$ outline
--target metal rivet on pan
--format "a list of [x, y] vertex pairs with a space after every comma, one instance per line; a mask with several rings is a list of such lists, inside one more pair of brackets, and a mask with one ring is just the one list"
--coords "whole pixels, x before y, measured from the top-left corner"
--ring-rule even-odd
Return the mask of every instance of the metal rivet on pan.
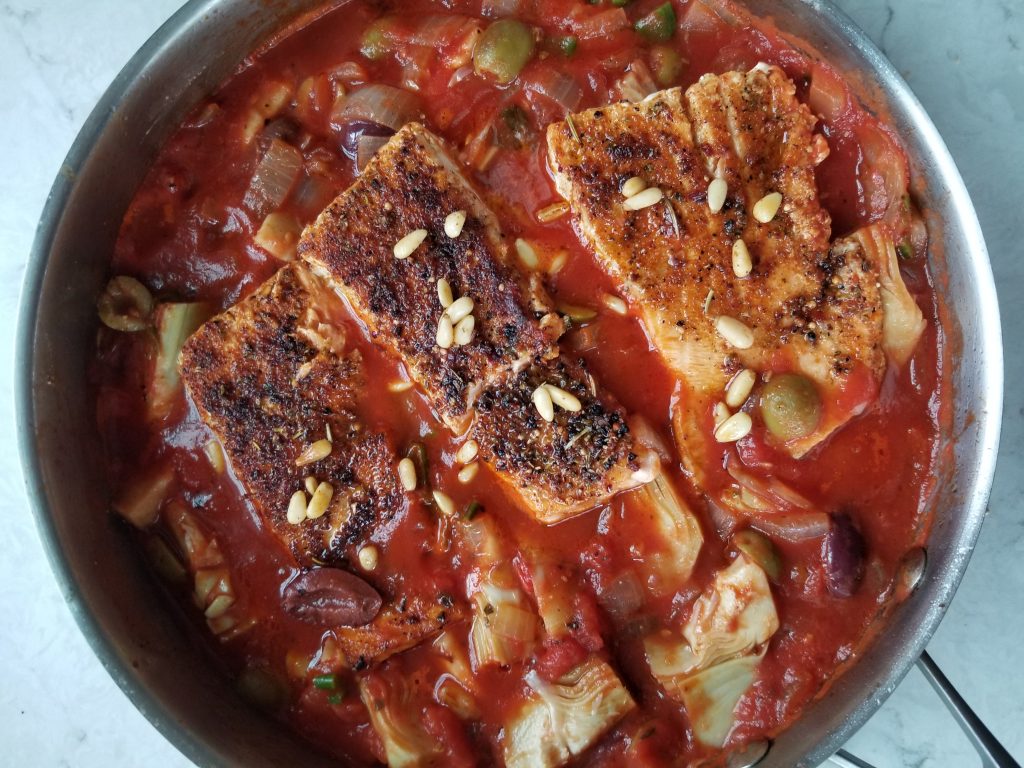
[[921, 547], [915, 547], [907, 552], [903, 557], [897, 571], [896, 584], [896, 600], [900, 601], [906, 598], [915, 590], [922, 580], [926, 570], [927, 556], [925, 549]]
[[767, 754], [771, 745], [771, 741], [755, 741], [748, 744], [740, 750], [730, 754], [726, 762], [727, 768], [751, 768], [761, 762]]

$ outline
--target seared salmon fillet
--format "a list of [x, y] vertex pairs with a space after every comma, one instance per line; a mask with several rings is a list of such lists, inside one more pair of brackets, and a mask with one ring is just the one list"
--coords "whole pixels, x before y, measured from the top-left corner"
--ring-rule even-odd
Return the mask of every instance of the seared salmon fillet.
[[[363, 431], [352, 409], [364, 383], [359, 352], [345, 349], [344, 333], [334, 319], [338, 298], [304, 267], [292, 265], [284, 267], [252, 295], [203, 325], [187, 342], [182, 351], [180, 365], [185, 385], [203, 420], [213, 429], [256, 511], [301, 563], [342, 563], [373, 528], [398, 514], [406, 503], [393, 469], [397, 458], [386, 436]], [[295, 525], [287, 521], [288, 501], [310, 475], [331, 484], [335, 493], [324, 516]], [[331, 434], [330, 455], [301, 467], [296, 462], [304, 450]]]
[[[650, 481], [655, 474], [655, 454], [633, 441], [625, 412], [608, 396], [599, 391], [593, 379], [579, 363], [570, 363], [564, 357], [509, 373], [486, 389], [480, 396], [471, 434], [480, 446], [480, 458], [493, 469], [511, 495], [517, 496], [541, 523], [550, 524], [597, 506], [612, 495]], [[545, 423], [534, 401], [534, 392], [541, 386], [553, 386], [571, 396], [569, 411], [554, 402], [552, 423]]]
[[[345, 297], [374, 340], [386, 347], [405, 363], [413, 380], [423, 388], [441, 419], [457, 434], [466, 431], [473, 403], [480, 390], [511, 367], [557, 355], [553, 342], [562, 330], [559, 316], [549, 308], [538, 280], [527, 280], [511, 267], [511, 255], [494, 216], [464, 177], [437, 137], [418, 124], [409, 124], [380, 150], [356, 182], [330, 205], [302, 236], [298, 252]], [[438, 280], [446, 280], [455, 298], [470, 297], [475, 325], [473, 344], [443, 348], [436, 343], [442, 310], [438, 294]], [[426, 230], [425, 239], [408, 258], [396, 258], [394, 247], [399, 240], [419, 230]], [[459, 211], [465, 212], [465, 221], [456, 238], [445, 233], [446, 216]]]
[[[496, 219], [464, 177], [440, 140], [418, 124], [409, 124], [378, 152], [356, 183], [332, 203], [302, 237], [298, 253], [347, 300], [372, 337], [403, 362], [443, 422], [458, 435], [470, 429], [480, 445], [481, 456], [538, 521], [550, 524], [598, 505], [612, 495], [650, 480], [654, 453], [635, 443], [622, 414], [593, 384], [587, 388], [558, 357], [562, 321], [551, 309], [537, 276], [523, 277], [515, 267]], [[446, 280], [456, 300], [472, 299], [473, 335], [462, 344], [439, 344], [438, 328], [447, 313], [438, 295], [438, 279]], [[579, 393], [586, 406], [582, 414], [564, 414], [550, 422], [541, 419], [531, 400], [532, 391], [548, 377]], [[405, 258], [396, 257], [394, 244], [416, 229], [426, 232], [421, 244]], [[445, 231], [445, 217], [458, 210], [467, 213], [461, 231], [454, 237]]]
[[[794, 85], [780, 68], [760, 64], [750, 71], [705, 76], [684, 92], [679, 88], [660, 92], [637, 104], [619, 104], [590, 110], [548, 127], [549, 160], [559, 193], [571, 204], [576, 226], [604, 269], [618, 281], [667, 364], [684, 381], [687, 395], [676, 414], [677, 434], [685, 464], [696, 472], [711, 410], [733, 377], [744, 367], [762, 375], [793, 370], [814, 381], [825, 403], [843, 402], [843, 407], [828, 409], [812, 432], [778, 446], [798, 458], [863, 409], [876, 392], [886, 367], [882, 281], [903, 282], [873, 249], [861, 248], [857, 237], [830, 244], [830, 219], [818, 201], [814, 172], [829, 150], [822, 136], [813, 133], [815, 118], [796, 98]], [[622, 187], [633, 176], [643, 180], [648, 201], [663, 196], [647, 207], [627, 202]], [[713, 210], [708, 198], [712, 179], [721, 179], [727, 187], [719, 210]]]

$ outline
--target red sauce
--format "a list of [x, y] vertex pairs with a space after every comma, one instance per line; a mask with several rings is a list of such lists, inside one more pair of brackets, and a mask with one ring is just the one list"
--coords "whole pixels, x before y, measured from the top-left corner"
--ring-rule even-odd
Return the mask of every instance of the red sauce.
[[[910, 363], [886, 377], [874, 406], [835, 435], [811, 460], [795, 461], [764, 445], [751, 448], [769, 456], [781, 478], [827, 510], [848, 510], [868, 541], [869, 561], [865, 581], [851, 598], [834, 598], [825, 589], [819, 542], [779, 544], [785, 571], [773, 593], [781, 622], [752, 688], [740, 703], [730, 745], [777, 732], [788, 725], [857, 649], [879, 612], [901, 556], [924, 536], [942, 390], [938, 311], [923, 251], [903, 262], [905, 280], [930, 324]], [[250, 293], [281, 265], [252, 241], [257, 227], [241, 203], [260, 152], [239, 137], [255, 94], [269, 82], [298, 83], [356, 61], [373, 83], [401, 84], [402, 70], [392, 59], [370, 62], [358, 54], [362, 30], [389, 5], [357, 0], [287, 32], [250, 58], [211, 98], [215, 114], [204, 103], [166, 144], [125, 217], [111, 272], [136, 276], [162, 300], [207, 300], [224, 309]], [[229, 676], [247, 667], [263, 668], [291, 682], [281, 716], [329, 752], [363, 761], [381, 759], [381, 747], [357, 695], [334, 696], [287, 672], [290, 665], [317, 660], [324, 633], [281, 609], [281, 585], [297, 567], [292, 557], [250, 509], [232, 477], [215, 472], [203, 451], [210, 435], [183, 394], [163, 421], [146, 421], [144, 393], [148, 348], [137, 336], [102, 330], [96, 363], [97, 410], [113, 488], [160, 459], [170, 459], [177, 471], [170, 497], [185, 503], [218, 542], [228, 564], [242, 609], [258, 619], [258, 627], [225, 644], [212, 640]], [[506, 501], [496, 483], [482, 472], [471, 487], [455, 481], [454, 444], [416, 392], [390, 393], [381, 384], [400, 378], [399, 366], [366, 341], [351, 318], [343, 318], [363, 352], [371, 387], [359, 409], [368, 426], [388, 431], [398, 447], [421, 440], [427, 447], [437, 483], [450, 490], [460, 510], [476, 499], [505, 523], [521, 548], [544, 545], [580, 568], [580, 615], [588, 617], [574, 646], [544, 649], [538, 668], [557, 674], [587, 645], [604, 647], [641, 705], [588, 753], [585, 764], [660, 765], [707, 755], [693, 740], [682, 709], [662, 694], [647, 669], [638, 633], [614, 625], [593, 600], [595, 589], [632, 563], [646, 545], [627, 498], [557, 526], [544, 529]], [[752, 66], [760, 60], [781, 65], [798, 84], [800, 97], [821, 105], [810, 80], [827, 81], [839, 102], [820, 125], [832, 152], [818, 172], [819, 187], [837, 236], [882, 216], [880, 187], [893, 177], [906, 181], [906, 163], [890, 132], [857, 104], [835, 73], [804, 58], [770, 30], [749, 22], [699, 24], [684, 2], [675, 4], [683, 25], [671, 42], [687, 62], [674, 85], [687, 86], [702, 74]], [[541, 126], [561, 116], [552, 104], [499, 90], [474, 76], [449, 89], [450, 70], [435, 65], [421, 83], [427, 125], [461, 148], [508, 99], [520, 103], [535, 122], [533, 137], [523, 149], [502, 149], [474, 179], [498, 209], [507, 233], [567, 251], [569, 260], [548, 284], [556, 300], [595, 307], [613, 286], [578, 240], [567, 218], [539, 225], [533, 212], [559, 199], [546, 171]], [[670, 445], [670, 408], [677, 384], [653, 352], [636, 318], [602, 315], [596, 344], [581, 351], [598, 380], [632, 413], [644, 416]], [[522, 667], [480, 671], [484, 697], [480, 725], [466, 729], [450, 711], [433, 702], [423, 704], [422, 721], [450, 746], [449, 764], [496, 761], [507, 708], [522, 697]], [[355, 177], [354, 162], [341, 153], [329, 117], [332, 96], [320, 81], [306, 105], [288, 114], [301, 131], [306, 167], [316, 163], [324, 183], [318, 197], [292, 194], [283, 208], [305, 224]], [[581, 42], [574, 56], [535, 58], [520, 76], [526, 82], [552, 67], [574, 77], [585, 91], [581, 109], [609, 102], [609, 88], [632, 60], [648, 57], [648, 44], [628, 29]], [[382, 580], [400, 571], [408, 582], [433, 583], [458, 595], [467, 569], [423, 554], [423, 538], [434, 536], [429, 516], [415, 503], [404, 519], [379, 536]], [[700, 513], [707, 538], [693, 579], [672, 594], [650, 599], [645, 611], [655, 622], [679, 624], [700, 592], [729, 556], [692, 488], [692, 507]], [[572, 12], [598, 13], [609, 6], [584, 6], [576, 0], [535, 0], [521, 16], [549, 34], [562, 34], [560, 20]], [[413, 1], [394, 6], [410, 24], [427, 12], [480, 15], [479, 0]], [[389, 663], [411, 679], [437, 679], [436, 657], [416, 648]], [[656, 4], [638, 0], [626, 12], [634, 20]], [[689, 488], [679, 467], [671, 469], [679, 488]], [[208, 634], [198, 615], [188, 606], [200, 633]], [[879, 168], [880, 157], [889, 154], [890, 168]]]

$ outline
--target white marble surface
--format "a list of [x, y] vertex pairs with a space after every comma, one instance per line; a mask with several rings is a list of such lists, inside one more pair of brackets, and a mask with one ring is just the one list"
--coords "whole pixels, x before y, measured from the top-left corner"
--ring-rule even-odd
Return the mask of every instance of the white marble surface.
[[[117, 0], [0, 0], [0, 274], [0, 352], [8, 373], [0, 380], [0, 514], [6, 533], [0, 565], [0, 764], [12, 766], [185, 766], [190, 765], [134, 709], [92, 655], [62, 601], [43, 554], [25, 498], [14, 445], [12, 387], [13, 327], [20, 284], [36, 221], [53, 178], [73, 138], [102, 91], [134, 51], [178, 6], [177, 0], [124, 3]], [[1008, 384], [1001, 457], [988, 520], [964, 582], [929, 651], [988, 725], [1018, 759], [1024, 761], [1024, 599], [1024, 519], [1022, 515], [1024, 439], [1024, 316], [1015, 305], [1024, 288], [1024, 254], [1021, 247], [1021, 204], [1024, 192], [1024, 5], [1020, 0], [977, 0], [972, 3], [926, 0], [839, 0], [839, 4], [879, 42], [916, 91], [952, 150], [978, 208], [992, 257], [1003, 308]], [[977, 758], [917, 672], [912, 673], [885, 706], [850, 742], [849, 749], [880, 768], [978, 765]]]

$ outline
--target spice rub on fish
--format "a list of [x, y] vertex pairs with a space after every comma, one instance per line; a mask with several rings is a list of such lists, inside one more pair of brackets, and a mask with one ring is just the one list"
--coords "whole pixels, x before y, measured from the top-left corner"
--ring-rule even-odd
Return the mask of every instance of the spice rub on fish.
[[[418, 124], [409, 124], [385, 145], [348, 190], [338, 197], [303, 234], [298, 252], [345, 297], [372, 337], [404, 362], [413, 380], [424, 389], [440, 418], [456, 433], [464, 432], [471, 420], [473, 403], [481, 389], [512, 367], [557, 355], [553, 342], [563, 329], [558, 315], [551, 310], [537, 276], [527, 279], [511, 267], [511, 255], [494, 216], [464, 177], [438, 138]], [[440, 329], [443, 308], [439, 298], [438, 280], [446, 280], [452, 299], [470, 299], [473, 344], [455, 344], [455, 326], [469, 314]]]
[[[537, 520], [550, 524], [595, 507], [616, 493], [639, 485], [653, 477], [654, 452], [634, 441], [622, 412], [574, 367], [558, 359], [562, 321], [550, 308], [537, 275], [520, 275], [493, 214], [467, 182], [440, 140], [418, 124], [409, 124], [384, 146], [352, 187], [335, 200], [303, 235], [298, 253], [348, 301], [371, 335], [404, 363], [446, 425], [457, 434], [472, 430], [485, 462]], [[568, 389], [581, 410], [570, 414], [552, 404], [558, 418], [541, 418], [532, 393], [546, 381]], [[454, 223], [449, 214], [464, 212]]]
[[[886, 354], [898, 358], [886, 345], [883, 283], [907, 297], [897, 265], [879, 257], [879, 249], [861, 247], [862, 234], [830, 246], [830, 218], [819, 204], [814, 172], [829, 150], [823, 137], [814, 133], [815, 117], [795, 97], [795, 87], [780, 68], [761, 64], [749, 71], [704, 76], [684, 93], [680, 88], [660, 92], [637, 104], [618, 104], [577, 114], [548, 128], [549, 159], [558, 190], [570, 204], [581, 236], [594, 250], [603, 268], [618, 280], [667, 364], [684, 383], [685, 395], [675, 413], [677, 441], [689, 470], [699, 472], [702, 450], [716, 426], [711, 410], [723, 401], [728, 384], [745, 368], [762, 379], [792, 371], [811, 380], [824, 407], [812, 427], [785, 439], [766, 438], [796, 458], [804, 455], [874, 399], [886, 366]], [[734, 440], [757, 425], [740, 416], [721, 438]], [[727, 415], [720, 404], [718, 423]], [[732, 409], [747, 403], [747, 393]]]
[[[359, 351], [346, 349], [344, 332], [334, 318], [338, 298], [304, 267], [290, 264], [279, 271], [252, 295], [203, 325], [184, 345], [180, 362], [182, 377], [199, 413], [216, 435], [256, 511], [301, 563], [344, 564], [371, 531], [394, 520], [405, 511], [406, 501], [394, 473], [395, 453], [386, 435], [364, 431], [353, 410], [358, 392], [365, 385]], [[307, 476], [330, 485], [333, 492], [325, 512], [315, 518], [290, 523], [288, 514], [291, 497], [304, 487]]]
[[511, 495], [517, 496], [541, 523], [550, 524], [595, 507], [614, 494], [650, 481], [655, 476], [656, 454], [633, 440], [624, 410], [598, 389], [592, 376], [579, 364], [573, 364], [563, 358], [509, 373], [481, 393], [471, 434], [480, 446], [480, 458], [493, 469]]

